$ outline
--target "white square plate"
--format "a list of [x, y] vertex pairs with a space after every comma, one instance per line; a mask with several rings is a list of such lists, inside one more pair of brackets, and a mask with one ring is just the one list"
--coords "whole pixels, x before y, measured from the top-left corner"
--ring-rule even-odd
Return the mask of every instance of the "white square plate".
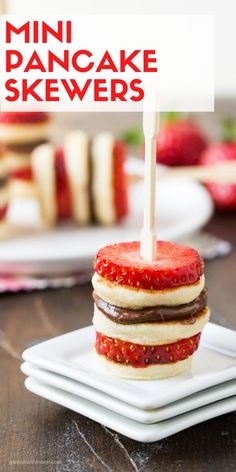
[[142, 423], [150, 424], [159, 422], [217, 401], [236, 395], [236, 379], [207, 389], [189, 396], [183, 399], [158, 409], [140, 409], [119, 400], [105, 393], [74, 380], [68, 378], [37, 367], [34, 365], [26, 362], [21, 365], [21, 369], [24, 374], [48, 385], [86, 399], [126, 417]]
[[54, 402], [83, 415], [135, 440], [143, 442], [152, 442], [157, 441], [172, 435], [189, 427], [210, 419], [230, 412], [236, 410], [236, 396], [216, 402], [210, 405], [199, 408], [188, 413], [183, 414], [165, 421], [154, 424], [142, 424], [127, 418], [92, 402], [51, 386], [39, 382], [32, 378], [26, 378], [25, 385], [28, 390], [46, 399]]
[[143, 381], [139, 380], [129, 380], [113, 377], [107, 373], [105, 369], [96, 357], [93, 348], [95, 334], [93, 326], [77, 330], [41, 343], [26, 350], [23, 354], [23, 359], [43, 368], [81, 382], [115, 397], [138, 408], [147, 409], [158, 408], [202, 390], [232, 379], [236, 379], [236, 332], [209, 322], [203, 333], [200, 347], [193, 360], [191, 371], [176, 377], [160, 380]]

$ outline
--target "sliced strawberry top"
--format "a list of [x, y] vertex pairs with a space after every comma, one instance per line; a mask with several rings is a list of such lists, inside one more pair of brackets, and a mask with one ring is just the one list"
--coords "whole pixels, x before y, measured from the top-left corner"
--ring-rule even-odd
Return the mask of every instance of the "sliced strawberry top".
[[116, 141], [114, 147], [113, 155], [114, 161], [114, 202], [116, 211], [116, 215], [118, 222], [128, 214], [128, 193], [127, 180], [124, 165], [125, 167], [126, 153], [126, 148], [125, 144], [121, 141]]
[[64, 154], [62, 149], [57, 149], [55, 157], [55, 163], [56, 185], [57, 206], [58, 208], [58, 219], [67, 219], [71, 217], [71, 197], [69, 187], [68, 177], [67, 175], [65, 163]]
[[49, 117], [48, 113], [44, 112], [1, 112], [0, 115], [0, 123], [7, 124], [23, 124], [40, 123], [48, 120], [50, 118]]
[[192, 284], [198, 281], [203, 272], [203, 262], [198, 252], [191, 248], [180, 245], [162, 241], [157, 241], [157, 257], [153, 262], [149, 263], [142, 259], [140, 255], [140, 242], [122, 243], [107, 246], [101, 249], [97, 254], [95, 262], [95, 272], [115, 284], [150, 290], [160, 290]]

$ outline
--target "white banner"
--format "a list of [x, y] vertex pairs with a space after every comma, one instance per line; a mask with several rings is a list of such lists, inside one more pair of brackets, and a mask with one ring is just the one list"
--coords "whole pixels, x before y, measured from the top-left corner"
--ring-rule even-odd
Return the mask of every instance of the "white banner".
[[142, 111], [146, 89], [156, 90], [158, 99], [151, 104], [150, 108], [163, 111], [214, 111], [214, 19], [212, 15], [83, 15], [70, 17], [62, 16], [31, 16], [7, 15], [1, 17], [0, 34], [1, 60], [0, 95], [2, 111], [30, 111], [40, 109], [47, 111]]

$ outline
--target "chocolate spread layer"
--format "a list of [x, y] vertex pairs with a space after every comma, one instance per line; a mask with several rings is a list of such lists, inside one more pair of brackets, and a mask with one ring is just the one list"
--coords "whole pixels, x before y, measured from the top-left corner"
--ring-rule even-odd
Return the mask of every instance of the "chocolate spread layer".
[[166, 306], [162, 305], [136, 310], [122, 308], [112, 305], [102, 299], [93, 291], [93, 297], [96, 305], [100, 311], [112, 321], [121, 324], [131, 324], [153, 322], [162, 322], [183, 320], [184, 323], [194, 323], [197, 316], [207, 305], [207, 293], [206, 289], [204, 289], [197, 298], [191, 302], [186, 304], [175, 306]]
[[0, 189], [4, 188], [7, 184], [8, 182], [8, 178], [7, 176], [4, 176], [0, 177]]
[[21, 144], [10, 144], [6, 147], [10, 150], [15, 153], [31, 154], [31, 153], [35, 148], [36, 147], [42, 144], [44, 144], [48, 142], [49, 141], [43, 140], [42, 139], [31, 143]]

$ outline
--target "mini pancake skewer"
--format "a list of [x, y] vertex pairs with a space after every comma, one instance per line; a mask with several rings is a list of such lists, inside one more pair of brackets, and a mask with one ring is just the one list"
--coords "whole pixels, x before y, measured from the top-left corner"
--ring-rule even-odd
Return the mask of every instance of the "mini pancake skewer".
[[[158, 126], [158, 116], [151, 112], [145, 112], [144, 117], [145, 153], [145, 179], [144, 224], [141, 234], [141, 242], [121, 243], [108, 246], [98, 251], [95, 262], [95, 273], [92, 280], [94, 289], [94, 316], [93, 321], [96, 331], [95, 349], [98, 357], [104, 364], [107, 370], [113, 375], [131, 379], [159, 379], [178, 375], [190, 368], [192, 358], [199, 345], [202, 330], [209, 318], [204, 286], [203, 262], [196, 250], [180, 245], [156, 240], [155, 206], [156, 166], [156, 137]], [[171, 320], [167, 320], [164, 316], [167, 312], [172, 314]], [[187, 313], [185, 320], [182, 312]], [[153, 317], [148, 320], [151, 311]], [[163, 315], [160, 320], [160, 310]]]

